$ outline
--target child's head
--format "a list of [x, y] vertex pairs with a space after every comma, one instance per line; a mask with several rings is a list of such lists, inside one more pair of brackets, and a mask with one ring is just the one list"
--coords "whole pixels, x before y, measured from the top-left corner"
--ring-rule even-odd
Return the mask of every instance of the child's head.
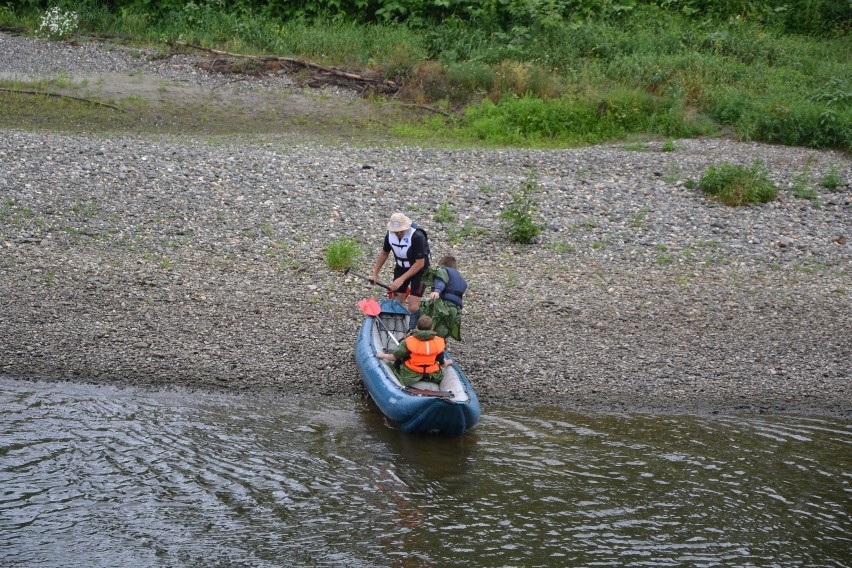
[[433, 323], [432, 317], [424, 315], [419, 317], [417, 321], [416, 328], [419, 330], [431, 330]]
[[447, 255], [442, 258], [439, 262], [439, 266], [452, 268], [457, 269], [457, 265], [456, 260], [453, 256]]

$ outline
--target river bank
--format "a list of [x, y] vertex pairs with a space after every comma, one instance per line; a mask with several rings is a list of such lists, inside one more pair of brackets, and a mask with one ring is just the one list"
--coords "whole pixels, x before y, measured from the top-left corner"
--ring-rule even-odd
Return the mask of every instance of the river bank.
[[[323, 248], [343, 234], [356, 238], [366, 250], [356, 268], [368, 273], [390, 212], [404, 210], [428, 229], [434, 258], [453, 253], [470, 284], [460, 344], [451, 344], [453, 355], [467, 372], [485, 406], [506, 403], [551, 404], [582, 410], [676, 412], [782, 412], [852, 416], [852, 242], [852, 161], [841, 153], [712, 139], [674, 141], [674, 152], [657, 141], [549, 151], [510, 149], [435, 149], [347, 142], [327, 136], [318, 142], [283, 126], [279, 133], [224, 137], [2, 130], [0, 149], [0, 373], [14, 377], [144, 386], [266, 391], [282, 396], [365, 396], [353, 362], [353, 340], [361, 319], [356, 300], [379, 292], [324, 266]], [[685, 183], [720, 161], [750, 164], [759, 158], [780, 190], [778, 200], [758, 207], [730, 208], [711, 201]], [[545, 231], [536, 245], [512, 246], [500, 229], [499, 214], [532, 173]], [[102, 77], [104, 90], [120, 69], [115, 51], [94, 47], [86, 61], [112, 61]], [[791, 189], [807, 174], [815, 200], [796, 198]], [[834, 170], [844, 183], [836, 192], [823, 189], [817, 181]], [[171, 75], [169, 80], [203, 90], [205, 81]], [[19, 57], [32, 65], [38, 55], [24, 56], [29, 44], [15, 37]], [[20, 73], [14, 57], [2, 58], [3, 73]], [[456, 214], [456, 220], [434, 220], [442, 204]], [[246, 109], [252, 109], [252, 92], [241, 94]], [[53, 44], [32, 42], [33, 49], [54, 49]], [[99, 69], [88, 66], [79, 73], [95, 77]]]

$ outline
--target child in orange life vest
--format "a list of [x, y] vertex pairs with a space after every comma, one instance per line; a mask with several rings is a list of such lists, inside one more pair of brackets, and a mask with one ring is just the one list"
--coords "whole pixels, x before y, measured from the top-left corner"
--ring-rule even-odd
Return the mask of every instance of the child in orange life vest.
[[394, 361], [394, 367], [397, 377], [404, 386], [409, 386], [415, 382], [423, 380], [438, 383], [443, 379], [443, 373], [441, 367], [452, 365], [453, 361], [445, 356], [445, 341], [432, 330], [432, 318], [428, 316], [421, 316], [417, 321], [416, 328], [404, 339], [393, 353], [377, 353], [376, 357], [389, 361]]

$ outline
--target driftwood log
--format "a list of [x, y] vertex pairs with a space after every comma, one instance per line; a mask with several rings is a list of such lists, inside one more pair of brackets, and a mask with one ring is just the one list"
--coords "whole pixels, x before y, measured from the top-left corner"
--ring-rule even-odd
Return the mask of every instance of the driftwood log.
[[[275, 73], [284, 69], [295, 77], [298, 84], [316, 88], [329, 85], [347, 87], [362, 93], [371, 92], [386, 95], [395, 95], [402, 89], [402, 84], [384, 78], [381, 74], [373, 72], [363, 72], [357, 73], [296, 58], [272, 56], [261, 56], [228, 52], [181, 42], [176, 45], [213, 54], [220, 57], [202, 63], [198, 66], [206, 70], [225, 73], [237, 73], [261, 75]], [[244, 61], [256, 62], [254, 65], [245, 65]]]

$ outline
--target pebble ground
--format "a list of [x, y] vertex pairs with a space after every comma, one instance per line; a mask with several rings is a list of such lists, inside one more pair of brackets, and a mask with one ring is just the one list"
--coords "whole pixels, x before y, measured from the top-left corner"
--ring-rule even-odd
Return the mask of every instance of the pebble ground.
[[[13, 377], [143, 386], [267, 391], [273, 396], [366, 396], [353, 362], [353, 341], [362, 317], [355, 302], [380, 291], [326, 267], [323, 248], [337, 237], [353, 236], [365, 249], [355, 268], [368, 274], [390, 213], [402, 209], [428, 229], [434, 258], [453, 253], [469, 281], [461, 343], [451, 343], [452, 353], [474, 384], [483, 404], [551, 404], [584, 411], [686, 413], [795, 413], [852, 416], [852, 160], [844, 153], [740, 142], [721, 138], [630, 143], [561, 150], [456, 150], [301, 141], [287, 133], [250, 140], [78, 134], [0, 130], [0, 373]], [[76, 76], [139, 73], [205, 89], [224, 79], [201, 72], [191, 62], [158, 59], [106, 45], [45, 42], [0, 34], [0, 75], [45, 77], [61, 71]], [[760, 159], [780, 192], [776, 202], [738, 209], [724, 206], [688, 187], [710, 166], [725, 162], [750, 165]], [[542, 236], [534, 245], [511, 245], [501, 227], [500, 213], [529, 179], [534, 179]], [[290, 84], [285, 76], [245, 87], [270, 90]], [[838, 175], [841, 185], [832, 191], [819, 183], [828, 175]], [[793, 189], [805, 185], [815, 198], [797, 198]]]

